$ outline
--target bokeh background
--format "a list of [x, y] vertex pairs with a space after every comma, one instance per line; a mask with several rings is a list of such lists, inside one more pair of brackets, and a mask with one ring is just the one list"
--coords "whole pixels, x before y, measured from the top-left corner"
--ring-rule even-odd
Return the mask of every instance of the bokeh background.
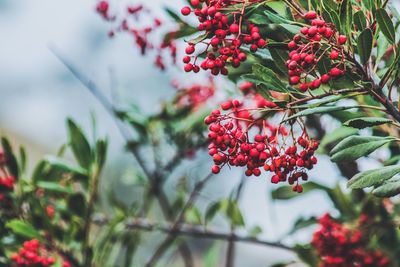
[[[160, 102], [171, 97], [175, 93], [170, 84], [172, 78], [187, 84], [202, 79], [197, 76], [185, 74], [178, 67], [174, 67], [167, 72], [161, 72], [153, 66], [153, 57], [142, 57], [134, 45], [130, 36], [120, 35], [111, 40], [106, 36], [110, 26], [98, 16], [94, 9], [96, 2], [92, 0], [86, 1], [75, 0], [63, 1], [46, 0], [30, 1], [0, 0], [0, 31], [1, 35], [0, 56], [0, 132], [19, 144], [24, 144], [29, 152], [31, 164], [45, 155], [54, 153], [66, 140], [65, 121], [66, 117], [72, 117], [89, 131], [92, 127], [92, 116], [96, 117], [98, 135], [108, 135], [111, 147], [108, 164], [102, 187], [111, 188], [128, 204], [135, 196], [135, 189], [129, 186], [133, 183], [130, 173], [135, 173], [134, 160], [123, 150], [124, 141], [111, 118], [97, 101], [68, 71], [50, 51], [48, 45], [54, 45], [100, 86], [104, 94], [110, 96], [111, 72], [116, 82], [115, 89], [120, 106], [135, 103], [148, 113], [158, 110]], [[292, 201], [281, 203], [271, 201], [268, 192], [274, 187], [268, 182], [269, 177], [249, 178], [240, 204], [248, 226], [260, 225], [264, 231], [261, 237], [273, 241], [282, 239], [289, 243], [297, 240], [308, 242], [311, 237], [311, 229], [298, 235], [284, 238], [294, 221], [300, 217], [318, 216], [328, 211], [335, 212], [323, 193], [316, 192]], [[289, 260], [296, 256], [278, 250], [251, 245], [239, 244], [237, 250], [237, 266], [250, 267], [269, 266], [276, 260]], [[226, 196], [241, 177], [240, 172], [225, 170], [207, 187], [200, 200], [208, 201]], [[340, 175], [327, 158], [322, 157], [317, 167], [311, 174], [312, 179], [333, 187], [340, 179]], [[178, 170], [176, 175], [184, 174], [196, 180], [206, 173], [210, 163], [204, 153], [199, 153], [195, 160], [188, 161]], [[163, 18], [163, 5], [179, 11], [182, 1], [152, 0], [147, 2], [153, 13]], [[144, 260], [151, 254], [155, 244], [150, 240], [160, 240], [160, 234], [154, 233], [151, 239], [143, 244], [141, 256]], [[215, 223], [215, 227], [227, 227], [227, 223], [222, 220]], [[199, 254], [208, 243], [193, 240], [199, 244]], [[174, 184], [166, 183], [167, 191], [173, 192]], [[221, 252], [225, 246], [221, 241]]]

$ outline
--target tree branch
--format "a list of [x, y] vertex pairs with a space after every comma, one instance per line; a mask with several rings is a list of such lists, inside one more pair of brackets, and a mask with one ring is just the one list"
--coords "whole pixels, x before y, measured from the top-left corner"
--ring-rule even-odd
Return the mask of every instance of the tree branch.
[[[279, 242], [272, 242], [259, 239], [252, 237], [238, 235], [235, 233], [223, 232], [216, 229], [206, 228], [202, 225], [181, 224], [179, 228], [174, 228], [174, 224], [168, 223], [154, 223], [146, 219], [140, 218], [129, 219], [125, 224], [125, 227], [129, 229], [139, 229], [143, 231], [158, 231], [169, 234], [177, 236], [177, 235], [188, 236], [196, 238], [200, 238], [220, 240], [226, 241], [231, 240], [234, 242], [240, 242], [271, 247], [277, 248], [289, 251], [294, 253], [294, 249]], [[99, 225], [107, 224], [109, 220], [106, 218], [99, 218], [93, 222]]]

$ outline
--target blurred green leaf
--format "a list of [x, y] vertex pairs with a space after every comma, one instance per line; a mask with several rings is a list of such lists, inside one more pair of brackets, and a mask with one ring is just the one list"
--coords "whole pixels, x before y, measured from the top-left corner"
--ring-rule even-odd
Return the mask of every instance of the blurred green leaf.
[[45, 158], [45, 162], [47, 162], [50, 166], [50, 167], [55, 169], [60, 170], [66, 173], [74, 173], [79, 174], [85, 176], [87, 176], [87, 172], [86, 170], [67, 161], [53, 156], [48, 156]]
[[85, 215], [86, 211], [87, 204], [85, 196], [81, 193], [77, 193], [70, 195], [67, 200], [67, 204], [70, 212], [80, 217], [82, 217]]
[[73, 193], [73, 189], [69, 186], [62, 185], [56, 182], [42, 181], [38, 181], [36, 184], [37, 187], [45, 189], [47, 191], [62, 193], [66, 193], [69, 194]]
[[307, 193], [314, 191], [312, 190], [317, 190], [328, 191], [331, 189], [323, 185], [319, 184], [315, 182], [306, 182], [303, 186], [303, 192], [300, 194], [296, 192], [293, 192], [292, 187], [290, 186], [283, 186], [276, 189], [271, 192], [271, 195], [272, 199], [279, 200], [288, 200], [299, 197], [303, 196]]
[[69, 119], [68, 118], [67, 123], [69, 135], [69, 143], [74, 154], [75, 158], [80, 165], [82, 167], [88, 170], [92, 162], [92, 153], [90, 145], [82, 130], [73, 120]]
[[38, 231], [29, 223], [28, 222], [16, 219], [13, 219], [6, 224], [6, 227], [10, 229], [14, 234], [30, 239], [35, 239], [33, 238], [39, 239], [40, 235]]
[[324, 149], [330, 144], [335, 143], [343, 139], [352, 135], [355, 135], [359, 132], [356, 129], [348, 127], [339, 127], [333, 131], [326, 133], [326, 134], [323, 138], [320, 143], [320, 147]]

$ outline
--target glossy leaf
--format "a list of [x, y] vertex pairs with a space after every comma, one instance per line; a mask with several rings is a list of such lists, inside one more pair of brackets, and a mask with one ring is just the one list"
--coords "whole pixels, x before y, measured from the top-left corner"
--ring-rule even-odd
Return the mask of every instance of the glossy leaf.
[[360, 129], [377, 126], [388, 123], [390, 123], [393, 121], [391, 120], [386, 118], [378, 117], [361, 117], [363, 118], [358, 118], [349, 120], [344, 123], [345, 126], [347, 126], [355, 128]]
[[376, 18], [379, 28], [388, 40], [390, 43], [394, 44], [395, 42], [395, 29], [392, 21], [385, 9], [384, 9], [381, 8], [376, 11]]
[[367, 25], [367, 21], [365, 16], [363, 12], [364, 11], [359, 11], [354, 14], [354, 22], [357, 27], [359, 31], [364, 31]]
[[47, 156], [45, 160], [50, 166], [52, 168], [56, 168], [54, 169], [60, 170], [67, 173], [74, 173], [82, 175], [87, 175], [87, 171], [84, 169], [69, 162], [65, 160], [63, 160], [53, 156]]
[[324, 148], [328, 145], [338, 141], [342, 140], [347, 137], [354, 135], [355, 135], [359, 132], [356, 129], [347, 127], [340, 127], [331, 132], [327, 133], [323, 138], [320, 143], [320, 147]]
[[358, 38], [357, 46], [358, 50], [358, 52], [362, 64], [366, 64], [369, 59], [371, 55], [373, 44], [373, 35], [372, 31], [368, 28], [362, 32]]
[[340, 142], [334, 147], [330, 153], [331, 160], [334, 162], [349, 161], [353, 161], [361, 157], [366, 156], [382, 146], [395, 140], [394, 138], [390, 137], [361, 136], [351, 136], [346, 138]]

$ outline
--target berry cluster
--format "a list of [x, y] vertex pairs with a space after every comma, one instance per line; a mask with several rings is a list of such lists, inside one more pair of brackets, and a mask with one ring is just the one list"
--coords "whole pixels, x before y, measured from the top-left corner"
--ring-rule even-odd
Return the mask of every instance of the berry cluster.
[[[41, 243], [38, 240], [34, 239], [29, 241], [24, 242], [23, 247], [19, 251], [11, 256], [11, 260], [13, 261], [15, 267], [41, 267], [54, 266], [56, 263], [56, 259], [48, 254], [49, 253]], [[62, 261], [62, 267], [71, 267], [71, 264], [67, 261]]]
[[[216, 0], [214, 1], [195, 0], [191, 0], [190, 3], [194, 7], [193, 11], [189, 6], [182, 7], [181, 13], [186, 16], [192, 13], [196, 16], [199, 22], [198, 29], [205, 32], [203, 41], [190, 41], [185, 50], [187, 55], [182, 59], [185, 64], [184, 69], [187, 72], [199, 72], [201, 67], [204, 70], [209, 70], [214, 76], [219, 74], [228, 75], [228, 63], [234, 68], [239, 67], [243, 61], [247, 60], [247, 55], [242, 49], [243, 44], [248, 45], [251, 52], [255, 52], [260, 48], [264, 48], [267, 44], [266, 40], [262, 38], [258, 27], [246, 20], [244, 16], [246, 8], [259, 1]], [[199, 65], [197, 61], [200, 55], [206, 57]], [[194, 56], [197, 49], [203, 50]], [[200, 43], [206, 47], [197, 48]]]
[[321, 259], [320, 267], [346, 267], [351, 266], [374, 267], [384, 267], [390, 265], [390, 260], [381, 251], [367, 248], [368, 242], [368, 237], [362, 231], [355, 229], [353, 230], [333, 220], [328, 213], [319, 219], [320, 227], [314, 234], [312, 243], [316, 250], [318, 255]]
[[[208, 137], [211, 142], [208, 148], [210, 154], [213, 158], [215, 164], [212, 168], [212, 172], [217, 174], [224, 165], [246, 168], [245, 174], [249, 176], [253, 175], [257, 176], [261, 176], [261, 169], [272, 173], [271, 182], [276, 184], [280, 182], [288, 182], [292, 187], [295, 192], [302, 192], [302, 186], [299, 184], [300, 180], [306, 181], [308, 178], [306, 171], [312, 169], [317, 162], [314, 152], [318, 147], [318, 142], [309, 139], [307, 134], [303, 132], [302, 136], [296, 139], [289, 135], [285, 128], [281, 126], [277, 127], [272, 126], [263, 118], [255, 118], [250, 114], [249, 109], [243, 108], [243, 103], [237, 100], [229, 100], [221, 104], [221, 109], [229, 112], [223, 115], [219, 109], [213, 111], [211, 115], [205, 118], [205, 122], [209, 127], [209, 132]], [[290, 136], [292, 138], [291, 145], [288, 144]], [[282, 137], [283, 141], [281, 144], [278, 136]]]
[[[312, 10], [305, 15], [305, 19], [312, 21], [310, 27], [303, 27], [300, 31], [301, 33], [295, 35], [292, 40], [288, 43], [288, 48], [291, 52], [289, 54], [289, 59], [286, 63], [288, 70], [290, 84], [295, 85], [299, 85], [299, 90], [304, 91], [317, 89], [323, 84], [329, 83], [331, 79], [337, 78], [343, 75], [346, 70], [344, 45], [347, 41], [346, 36], [338, 34], [334, 25], [326, 22]], [[329, 57], [331, 62], [331, 69], [326, 73], [319, 73], [317, 70], [317, 65], [325, 56]]]
[[160, 28], [162, 24], [161, 20], [157, 18], [152, 19], [152, 24], [142, 27], [138, 26], [140, 17], [144, 12], [146, 17], [151, 12], [142, 5], [127, 6], [125, 10], [125, 14], [119, 16], [110, 14], [110, 6], [107, 0], [103, 0], [97, 3], [96, 11], [107, 21], [112, 22], [116, 22], [116, 26], [111, 30], [109, 32], [109, 37], [114, 37], [115, 33], [124, 32], [130, 34], [134, 39], [135, 43], [140, 50], [142, 55], [145, 55], [148, 50], [156, 50], [157, 54], [155, 58], [155, 64], [159, 69], [163, 70], [167, 67], [164, 62], [163, 51], [168, 50], [174, 64], [176, 63], [176, 55], [177, 51], [176, 44], [174, 41], [174, 32], [169, 33], [168, 38], [166, 38], [160, 43], [156, 43], [151, 41], [150, 35]]
[[189, 108], [195, 110], [202, 105], [209, 99], [214, 96], [215, 90], [215, 86], [212, 81], [205, 85], [197, 84], [193, 84], [188, 87], [183, 87], [176, 81], [172, 81], [172, 86], [178, 91], [174, 100], [174, 104], [179, 108]]

